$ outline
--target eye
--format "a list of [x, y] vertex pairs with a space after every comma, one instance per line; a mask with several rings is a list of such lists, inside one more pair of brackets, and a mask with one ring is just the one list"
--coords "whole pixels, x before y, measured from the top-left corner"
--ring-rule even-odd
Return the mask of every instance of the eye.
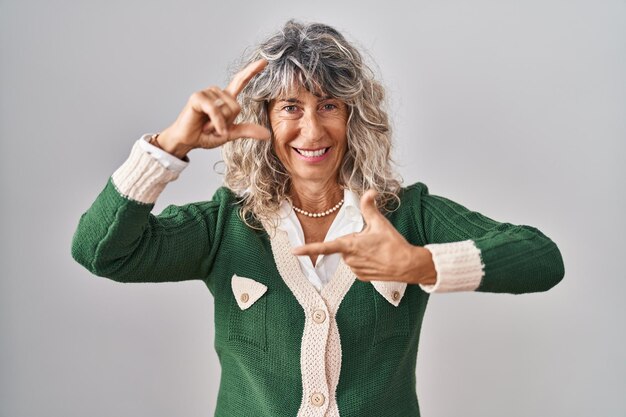
[[297, 111], [297, 106], [293, 105], [289, 105], [282, 107], [282, 110], [284, 110], [289, 113], [293, 113], [293, 112]]
[[332, 103], [327, 103], [323, 105], [323, 109], [325, 110], [329, 110], [330, 111], [334, 110], [338, 108], [338, 106]]

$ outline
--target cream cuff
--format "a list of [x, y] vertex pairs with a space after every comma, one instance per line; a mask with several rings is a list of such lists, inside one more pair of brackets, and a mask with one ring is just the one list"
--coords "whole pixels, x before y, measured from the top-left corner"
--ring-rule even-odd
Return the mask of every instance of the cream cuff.
[[[112, 174], [111, 179], [119, 193], [128, 198], [146, 204], [154, 203], [167, 184], [168, 183], [178, 178], [180, 172], [170, 168], [166, 168], [162, 162], [154, 157], [154, 155], [145, 150], [142, 144], [145, 140], [139, 139], [134, 143], [129, 156], [125, 162]], [[154, 145], [146, 144], [157, 149]]]
[[418, 284], [427, 293], [439, 292], [473, 291], [479, 286], [484, 275], [484, 265], [481, 260], [480, 251], [476, 246], [474, 240], [467, 240], [463, 241], [438, 244], [428, 244], [423, 247], [430, 250], [437, 273], [437, 280], [435, 284], [431, 285]]

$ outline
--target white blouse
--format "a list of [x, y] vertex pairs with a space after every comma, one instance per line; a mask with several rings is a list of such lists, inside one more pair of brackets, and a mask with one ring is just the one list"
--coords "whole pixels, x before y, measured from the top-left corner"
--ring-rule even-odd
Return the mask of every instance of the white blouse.
[[[344, 189], [344, 201], [330, 227], [324, 240], [326, 242], [351, 233], [358, 232], [363, 229], [364, 223], [359, 207], [359, 200], [357, 195], [348, 189]], [[328, 255], [319, 254], [314, 267], [309, 256], [297, 256], [303, 273], [318, 291], [332, 278], [339, 264], [342, 254], [337, 253]], [[302, 226], [291, 206], [287, 201], [283, 201], [279, 209], [280, 220], [277, 228], [287, 232], [291, 246], [295, 247], [304, 245], [305, 241]]]

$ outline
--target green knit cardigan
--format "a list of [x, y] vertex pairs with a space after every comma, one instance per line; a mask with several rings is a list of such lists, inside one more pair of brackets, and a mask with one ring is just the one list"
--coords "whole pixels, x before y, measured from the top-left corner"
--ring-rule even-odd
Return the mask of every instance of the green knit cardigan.
[[[178, 206], [170, 205], [158, 215], [150, 214], [155, 204], [138, 202], [122, 194], [110, 178], [105, 187], [80, 219], [72, 241], [72, 257], [95, 275], [126, 283], [203, 280], [215, 300], [215, 347], [222, 370], [215, 417], [284, 417], [307, 416], [378, 417], [418, 417], [419, 409], [416, 393], [416, 360], [421, 326], [429, 295], [417, 285], [408, 285], [397, 307], [385, 299], [372, 283], [355, 279], [344, 263], [334, 280], [338, 282], [332, 290], [342, 293], [332, 303], [310, 291], [303, 275], [298, 276], [296, 258], [285, 250], [285, 240], [278, 240], [275, 234], [247, 227], [239, 217], [236, 197], [228, 188], [220, 187], [211, 200]], [[498, 222], [441, 196], [431, 195], [425, 183], [417, 183], [401, 189], [401, 206], [386, 217], [413, 246], [471, 240], [480, 251], [484, 274], [476, 291], [516, 294], [545, 291], [557, 284], [564, 275], [564, 265], [558, 246], [539, 230], [530, 226]], [[239, 278], [263, 288], [245, 309], [237, 298], [234, 281]]]

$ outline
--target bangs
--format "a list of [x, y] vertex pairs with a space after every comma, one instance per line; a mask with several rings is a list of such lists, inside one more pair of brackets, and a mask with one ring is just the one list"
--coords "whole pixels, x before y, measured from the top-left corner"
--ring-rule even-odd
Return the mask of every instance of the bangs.
[[331, 95], [318, 79], [319, 75], [308, 71], [303, 71], [301, 67], [291, 62], [285, 62], [285, 64], [278, 68], [275, 75], [270, 82], [273, 85], [269, 86], [271, 92], [268, 98], [269, 100], [290, 97], [296, 97], [303, 88], [315, 96], [321, 97]]
[[294, 57], [290, 56], [270, 63], [264, 72], [260, 74], [251, 84], [250, 89], [255, 100], [262, 101], [268, 101], [281, 98], [297, 96], [299, 91], [303, 88], [312, 94], [319, 97], [330, 96], [330, 97], [341, 98], [337, 91], [333, 91], [332, 86], [333, 82], [328, 83], [329, 73], [328, 68], [322, 65], [305, 65], [294, 58]]

